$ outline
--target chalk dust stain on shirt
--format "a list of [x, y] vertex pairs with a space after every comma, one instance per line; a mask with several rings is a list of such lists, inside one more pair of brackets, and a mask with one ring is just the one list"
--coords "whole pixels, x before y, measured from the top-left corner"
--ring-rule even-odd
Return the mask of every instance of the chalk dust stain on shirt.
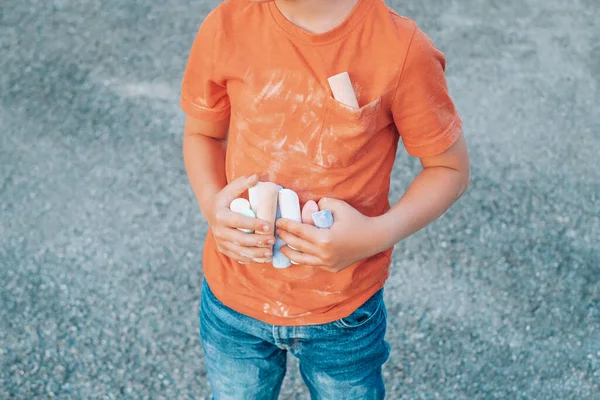
[[278, 74], [275, 72], [271, 74], [271, 78], [268, 83], [264, 86], [262, 90], [259, 94], [255, 99], [255, 105], [265, 100], [278, 96], [281, 92], [284, 86], [284, 78], [277, 79]]
[[290, 310], [286, 305], [279, 301], [275, 301], [275, 304], [264, 303], [263, 308], [263, 313], [272, 315], [280, 317], [291, 318], [297, 318], [306, 316], [311, 315], [311, 312], [304, 312], [296, 314], [290, 314]]
[[339, 291], [330, 292], [317, 290], [313, 290], [312, 292], [317, 294], [321, 296], [329, 296], [339, 294], [341, 294], [341, 292]]
[[280, 140], [278, 141], [273, 143], [273, 150], [278, 151], [280, 151], [287, 140], [287, 136], [285, 136]]
[[303, 141], [299, 140], [293, 145], [289, 147], [291, 148], [289, 149], [293, 150], [298, 153], [305, 154], [308, 152], [308, 148], [306, 144]]

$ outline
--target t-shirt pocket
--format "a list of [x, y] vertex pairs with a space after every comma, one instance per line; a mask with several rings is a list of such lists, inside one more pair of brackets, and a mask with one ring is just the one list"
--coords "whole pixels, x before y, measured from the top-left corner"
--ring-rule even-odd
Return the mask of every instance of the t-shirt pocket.
[[357, 110], [340, 103], [332, 97], [327, 97], [326, 108], [323, 124], [317, 138], [314, 142], [310, 151], [313, 162], [325, 168], [346, 167], [361, 158], [367, 151], [371, 140], [377, 131], [381, 105], [380, 97]]

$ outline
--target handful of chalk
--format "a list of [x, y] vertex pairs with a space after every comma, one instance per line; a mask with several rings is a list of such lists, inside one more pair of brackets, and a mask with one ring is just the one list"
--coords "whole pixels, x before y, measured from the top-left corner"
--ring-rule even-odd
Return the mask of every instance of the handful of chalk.
[[[298, 222], [310, 224], [322, 229], [329, 229], [333, 224], [333, 216], [330, 210], [319, 210], [317, 203], [312, 200], [308, 201], [302, 209], [300, 208], [299, 197], [293, 190], [287, 189], [270, 182], [261, 182], [248, 190], [249, 200], [238, 198], [232, 201], [230, 205], [231, 210], [251, 218], [261, 218], [267, 221], [271, 227], [274, 227], [275, 220], [282, 217]], [[286, 268], [293, 264], [279, 249], [287, 244], [275, 234], [276, 241], [273, 247], [272, 265], [276, 268]], [[266, 262], [266, 259], [255, 259], [254, 262]], [[243, 229], [239, 230], [248, 233], [254, 233], [254, 231]]]

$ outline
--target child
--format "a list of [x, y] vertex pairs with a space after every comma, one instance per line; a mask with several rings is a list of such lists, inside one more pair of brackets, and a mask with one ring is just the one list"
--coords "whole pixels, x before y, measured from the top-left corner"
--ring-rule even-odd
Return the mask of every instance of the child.
[[[207, 372], [215, 399], [277, 399], [285, 372], [287, 351], [299, 358], [301, 374], [314, 399], [382, 399], [385, 395], [381, 369], [390, 352], [385, 340], [386, 316], [382, 290], [388, 276], [393, 245], [435, 220], [465, 191], [469, 178], [469, 161], [460, 119], [449, 95], [444, 75], [445, 58], [414, 22], [389, 10], [382, 0], [277, 0], [273, 1], [226, 0], [205, 18], [194, 42], [183, 80], [181, 105], [187, 116], [184, 135], [184, 157], [189, 179], [201, 209], [211, 228], [205, 242], [203, 264], [205, 279], [201, 303], [201, 334]], [[269, 181], [298, 192], [301, 205], [312, 199], [333, 212], [334, 226], [329, 230], [281, 219], [276, 223], [277, 234], [290, 246], [281, 251], [298, 265], [276, 270], [270, 263], [257, 263], [252, 260], [271, 257], [274, 234], [265, 222], [230, 212], [229, 203], [259, 181]], [[420, 158], [423, 168], [398, 203], [391, 208], [388, 199], [391, 172], [399, 139], [410, 155]], [[343, 72], [349, 73], [360, 109], [351, 109], [333, 98], [327, 78]], [[245, 228], [265, 233], [245, 234], [236, 228]]]

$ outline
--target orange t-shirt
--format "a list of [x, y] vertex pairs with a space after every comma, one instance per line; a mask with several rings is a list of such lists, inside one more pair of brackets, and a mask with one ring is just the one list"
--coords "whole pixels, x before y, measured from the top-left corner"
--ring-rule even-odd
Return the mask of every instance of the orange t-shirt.
[[[222, 3], [206, 17], [194, 42], [183, 80], [181, 106], [188, 115], [207, 122], [230, 118], [226, 162], [227, 181], [256, 173], [265, 181], [270, 181], [297, 192], [302, 203], [327, 197], [342, 199], [367, 216], [379, 216], [390, 208], [388, 198], [391, 172], [400, 137], [408, 153], [417, 157], [438, 155], [448, 149], [461, 134], [461, 122], [446, 88], [444, 56], [412, 21], [393, 12], [380, 0], [359, 0], [349, 16], [337, 27], [323, 34], [310, 34], [288, 21], [274, 3], [254, 3], [247, 0], [230, 0]], [[325, 323], [348, 316], [384, 285], [388, 276], [392, 249], [356, 263], [336, 274], [301, 264], [277, 270], [270, 264], [241, 265], [217, 251], [213, 235], [209, 233], [206, 239], [203, 262], [205, 276], [214, 294], [226, 305], [244, 314], [271, 324], [288, 326]], [[355, 110], [338, 103], [333, 97], [326, 78], [342, 72], [349, 72], [360, 108]]]

